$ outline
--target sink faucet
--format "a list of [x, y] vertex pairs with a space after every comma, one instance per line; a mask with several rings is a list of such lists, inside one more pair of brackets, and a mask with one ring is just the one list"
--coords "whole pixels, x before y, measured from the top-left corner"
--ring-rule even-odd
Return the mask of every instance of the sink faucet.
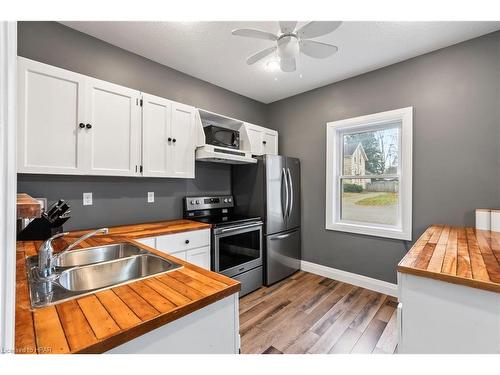
[[70, 232], [59, 233], [51, 237], [42, 243], [38, 251], [38, 273], [40, 277], [46, 279], [50, 279], [52, 275], [54, 268], [54, 261], [68, 251], [72, 249], [80, 243], [85, 240], [101, 232], [104, 234], [108, 234], [108, 228], [101, 228], [94, 231], [88, 233], [82, 236], [76, 240], [56, 255], [53, 255], [53, 250], [52, 241], [60, 237], [67, 235]]

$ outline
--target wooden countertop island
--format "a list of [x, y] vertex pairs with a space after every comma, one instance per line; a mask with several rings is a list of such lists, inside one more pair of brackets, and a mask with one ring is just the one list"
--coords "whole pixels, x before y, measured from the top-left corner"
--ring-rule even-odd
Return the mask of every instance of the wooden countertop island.
[[500, 353], [500, 233], [475, 229], [470, 227], [457, 227], [445, 225], [433, 225], [428, 228], [398, 265], [398, 325], [399, 333], [398, 352], [408, 354], [473, 354]]
[[398, 265], [399, 272], [436, 279], [448, 282], [496, 292], [500, 292], [500, 232], [493, 232], [467, 227], [457, 227], [442, 225], [431, 225], [423, 234]]
[[[30, 304], [25, 261], [26, 257], [36, 255], [40, 241], [26, 241], [17, 243], [17, 267], [15, 345], [17, 353], [102, 353], [127, 342], [236, 293], [240, 290], [240, 282], [194, 265], [134, 241], [138, 238], [211, 228], [209, 225], [186, 220], [167, 221], [110, 228], [109, 235], [96, 235], [78, 246], [82, 248], [119, 242], [128, 241], [157, 255], [182, 265], [182, 268], [161, 275], [130, 283], [50, 306], [31, 310]], [[53, 241], [56, 251], [62, 249], [74, 236], [78, 236], [85, 232], [73, 232], [67, 237]]]

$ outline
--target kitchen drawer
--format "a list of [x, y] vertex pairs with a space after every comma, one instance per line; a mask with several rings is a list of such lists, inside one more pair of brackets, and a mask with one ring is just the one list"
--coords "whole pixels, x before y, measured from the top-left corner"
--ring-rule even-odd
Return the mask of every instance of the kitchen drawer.
[[179, 251], [183, 251], [211, 245], [210, 244], [210, 229], [202, 229], [204, 230], [191, 231], [168, 235], [160, 236], [156, 237], [156, 249], [162, 251], [166, 253], [173, 253]]

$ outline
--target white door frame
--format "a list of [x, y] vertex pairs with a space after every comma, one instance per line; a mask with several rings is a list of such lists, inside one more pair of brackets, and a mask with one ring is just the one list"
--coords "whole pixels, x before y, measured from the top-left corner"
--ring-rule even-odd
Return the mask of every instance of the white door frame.
[[17, 185], [16, 162], [16, 118], [17, 54], [17, 22], [1, 21], [0, 26], [0, 219], [0, 349], [0, 353], [12, 352], [14, 348], [15, 304], [15, 277], [16, 255], [16, 197]]

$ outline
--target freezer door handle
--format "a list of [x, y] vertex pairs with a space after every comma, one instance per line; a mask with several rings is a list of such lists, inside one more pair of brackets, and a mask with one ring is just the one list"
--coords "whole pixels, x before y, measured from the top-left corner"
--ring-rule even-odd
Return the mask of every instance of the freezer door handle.
[[289, 189], [287, 175], [285, 169], [286, 168], [282, 168], [282, 185], [284, 180], [285, 186], [285, 207], [284, 211], [282, 208], [283, 214], [283, 218], [285, 218], [287, 216], [289, 204]]
[[293, 184], [290, 170], [291, 169], [287, 168], [287, 174], [289, 182], [290, 190], [290, 202], [289, 207], [288, 216], [289, 218], [291, 214], [293, 209], [294, 197]]
[[270, 240], [279, 240], [289, 237], [294, 234], [296, 233], [294, 232], [289, 233], [285, 234], [272, 237], [270, 237]]

